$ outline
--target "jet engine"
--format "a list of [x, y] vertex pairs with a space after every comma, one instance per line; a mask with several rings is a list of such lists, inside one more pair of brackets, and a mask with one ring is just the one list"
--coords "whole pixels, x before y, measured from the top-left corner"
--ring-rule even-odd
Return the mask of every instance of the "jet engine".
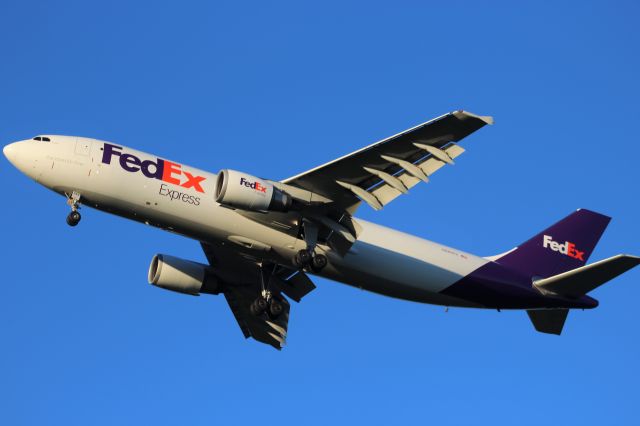
[[244, 210], [255, 211], [274, 211], [285, 212], [290, 209], [292, 202], [292, 197], [287, 193], [277, 188], [268, 180], [262, 179], [237, 171], [225, 169], [219, 172], [216, 183], [215, 198], [217, 202], [223, 205]]
[[150, 284], [169, 290], [181, 293], [193, 295], [199, 295], [200, 293], [219, 294], [219, 286], [218, 281], [211, 271], [209, 266], [167, 255], [162, 254], [158, 254], [153, 257], [151, 262], [148, 274], [148, 279]]

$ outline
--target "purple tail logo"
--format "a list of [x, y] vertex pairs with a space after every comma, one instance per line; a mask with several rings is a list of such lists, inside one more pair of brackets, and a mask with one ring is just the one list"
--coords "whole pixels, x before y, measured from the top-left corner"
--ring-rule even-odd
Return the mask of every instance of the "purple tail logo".
[[585, 251], [580, 251], [576, 249], [576, 245], [568, 241], [562, 244], [559, 243], [553, 240], [552, 236], [548, 235], [543, 235], [543, 247], [544, 247], [568, 256], [581, 261], [585, 261], [584, 256]]
[[602, 234], [610, 221], [610, 217], [585, 209], [579, 209], [558, 222], [537, 234], [500, 258], [495, 261], [504, 266], [521, 272], [531, 277], [548, 277], [583, 266], [595, 248]]

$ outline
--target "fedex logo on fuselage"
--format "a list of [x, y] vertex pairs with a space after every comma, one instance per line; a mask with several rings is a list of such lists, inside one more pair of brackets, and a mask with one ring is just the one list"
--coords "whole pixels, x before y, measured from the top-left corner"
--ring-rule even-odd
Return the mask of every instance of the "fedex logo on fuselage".
[[552, 237], [548, 235], [543, 235], [543, 247], [548, 248], [552, 250], [568, 256], [578, 260], [584, 261], [584, 251], [577, 250], [575, 244], [567, 241], [565, 243], [561, 244], [555, 241], [554, 241]]
[[[204, 193], [201, 183], [207, 178], [200, 176], [194, 176], [189, 172], [182, 170], [182, 165], [158, 158], [156, 161], [148, 160], [142, 160], [138, 157], [132, 154], [122, 152], [123, 147], [110, 144], [104, 143], [102, 163], [107, 164], [111, 164], [111, 160], [113, 156], [119, 157], [119, 164], [121, 168], [128, 172], [141, 172], [148, 178], [153, 178], [185, 188], [192, 188], [198, 192]], [[184, 176], [184, 181], [181, 180]]]
[[267, 191], [267, 187], [263, 185], [259, 182], [258, 181], [254, 182], [249, 181], [243, 177], [241, 177], [240, 181], [240, 185], [251, 188], [259, 192], [266, 193]]

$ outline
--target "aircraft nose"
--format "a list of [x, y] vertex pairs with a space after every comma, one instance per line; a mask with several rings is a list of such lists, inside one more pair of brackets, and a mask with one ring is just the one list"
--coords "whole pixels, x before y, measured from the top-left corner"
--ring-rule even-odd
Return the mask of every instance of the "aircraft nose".
[[17, 160], [16, 145], [17, 143], [14, 142], [5, 146], [3, 149], [3, 153], [8, 160], [13, 164], [15, 165]]
[[18, 141], [5, 146], [3, 149], [3, 153], [10, 163], [20, 171], [30, 176], [33, 174], [37, 164], [32, 157], [32, 151], [30, 148], [30, 141]]

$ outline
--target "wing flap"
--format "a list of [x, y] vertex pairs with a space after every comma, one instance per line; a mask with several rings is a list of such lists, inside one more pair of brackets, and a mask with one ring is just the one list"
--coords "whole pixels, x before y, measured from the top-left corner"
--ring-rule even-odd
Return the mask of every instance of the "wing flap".
[[[385, 183], [375, 188], [371, 193], [379, 202], [383, 207], [395, 199], [403, 193], [390, 185]], [[417, 166], [429, 177], [447, 164], [443, 161], [434, 157], [429, 157]], [[407, 172], [401, 172], [397, 177], [406, 188], [410, 189], [422, 181], [411, 174]], [[453, 144], [443, 150], [452, 160], [456, 158], [466, 151], [457, 144]]]

